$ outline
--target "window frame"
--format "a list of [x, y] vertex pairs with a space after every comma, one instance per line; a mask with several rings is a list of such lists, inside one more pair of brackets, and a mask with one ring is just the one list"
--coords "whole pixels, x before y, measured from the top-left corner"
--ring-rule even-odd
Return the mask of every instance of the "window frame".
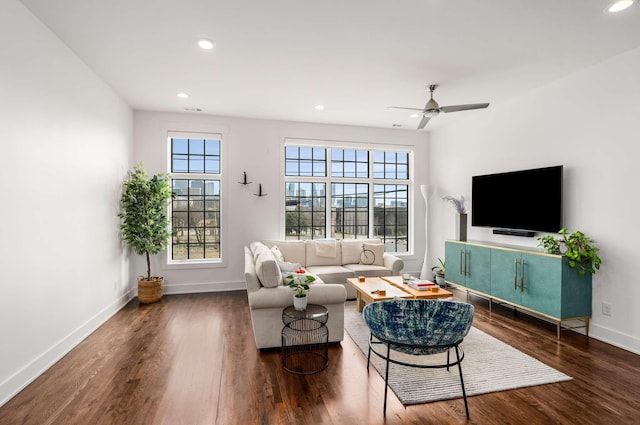
[[[163, 263], [165, 269], [185, 269], [208, 268], [225, 267], [227, 246], [225, 234], [226, 222], [224, 210], [226, 203], [226, 185], [225, 172], [228, 168], [226, 162], [225, 136], [222, 131], [211, 129], [203, 129], [196, 131], [179, 131], [166, 129], [165, 133], [166, 153], [166, 170], [173, 188], [173, 179], [180, 180], [185, 179], [192, 180], [219, 181], [219, 246], [220, 258], [212, 258], [184, 259], [178, 260], [172, 259], [173, 239], [169, 244], [167, 248], [163, 253], [165, 257]], [[208, 173], [172, 172], [172, 149], [171, 142], [172, 138], [209, 139], [220, 140], [219, 159], [219, 173]], [[171, 219], [173, 218], [172, 203], [168, 204], [168, 209]], [[173, 231], [173, 219], [170, 223]]]
[[[286, 213], [287, 183], [303, 182], [326, 183], [325, 199], [325, 238], [331, 238], [332, 196], [331, 191], [332, 183], [365, 183], [369, 186], [368, 201], [368, 224], [369, 229], [368, 236], [375, 238], [374, 231], [375, 226], [374, 189], [375, 185], [407, 185], [407, 236], [409, 240], [405, 251], [399, 252], [389, 252], [395, 255], [408, 257], [414, 255], [414, 200], [414, 147], [410, 145], [331, 141], [318, 139], [308, 139], [292, 137], [284, 137], [281, 153], [282, 169], [281, 177], [283, 181], [282, 185], [284, 189], [280, 204], [282, 213], [281, 228], [280, 234], [282, 239], [286, 239]], [[320, 148], [326, 149], [326, 176], [321, 177], [315, 176], [287, 176], [285, 154], [287, 146], [300, 146]], [[333, 177], [331, 160], [333, 155], [332, 149], [363, 150], [368, 151], [369, 165], [368, 178], [356, 177]], [[408, 179], [374, 178], [373, 166], [374, 168], [373, 151], [406, 153], [408, 161]]]

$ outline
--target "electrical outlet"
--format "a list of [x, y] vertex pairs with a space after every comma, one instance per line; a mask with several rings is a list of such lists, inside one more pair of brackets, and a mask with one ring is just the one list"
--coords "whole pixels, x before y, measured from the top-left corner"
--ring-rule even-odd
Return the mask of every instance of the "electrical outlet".
[[602, 302], [602, 314], [606, 316], [611, 316], [612, 314], [612, 304], [608, 302]]

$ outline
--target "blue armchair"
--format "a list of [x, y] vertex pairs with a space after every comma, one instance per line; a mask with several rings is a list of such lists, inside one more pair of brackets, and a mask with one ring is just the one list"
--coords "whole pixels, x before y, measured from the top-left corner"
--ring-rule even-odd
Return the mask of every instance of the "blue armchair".
[[[390, 362], [410, 367], [431, 368], [448, 368], [457, 365], [459, 372], [467, 419], [469, 413], [461, 366], [464, 354], [460, 344], [468, 333], [473, 320], [474, 308], [471, 304], [461, 302], [421, 299], [395, 299], [368, 304], [363, 311], [364, 319], [371, 332], [369, 346], [367, 367], [368, 369], [372, 352], [386, 360], [384, 405], [383, 412], [386, 416], [387, 393]], [[390, 358], [391, 350], [417, 356], [447, 353], [446, 363], [423, 365]], [[453, 349], [456, 356], [455, 361], [451, 361], [450, 354]], [[386, 346], [386, 350], [376, 350], [376, 346]]]

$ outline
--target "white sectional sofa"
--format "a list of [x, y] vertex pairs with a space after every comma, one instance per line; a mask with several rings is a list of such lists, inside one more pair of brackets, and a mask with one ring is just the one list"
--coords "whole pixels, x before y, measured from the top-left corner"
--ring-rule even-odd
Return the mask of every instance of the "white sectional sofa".
[[[344, 240], [330, 241], [298, 240], [253, 242], [245, 249], [245, 278], [256, 346], [260, 349], [281, 346], [282, 309], [293, 304], [293, 291], [284, 284], [283, 269], [285, 276], [289, 268], [299, 265], [318, 278], [308, 295], [308, 302], [326, 306], [329, 312], [328, 326], [330, 343], [342, 341], [344, 334], [344, 303], [347, 298], [355, 298], [356, 292], [345, 283], [347, 278], [359, 276], [387, 276], [400, 274], [404, 264], [398, 257], [383, 252], [384, 248], [380, 240]], [[363, 242], [377, 254], [375, 263], [370, 265], [360, 264], [360, 257]]]
[[[318, 276], [326, 284], [343, 284], [347, 291], [347, 299], [356, 299], [356, 291], [346, 283], [346, 279], [361, 276], [369, 277], [392, 276], [400, 275], [404, 265], [403, 261], [397, 256], [384, 252], [384, 246], [380, 239], [357, 239], [355, 240], [335, 240], [335, 255], [331, 256], [331, 250], [320, 249], [326, 245], [330, 246], [332, 241], [322, 240], [264, 240], [264, 244], [269, 247], [277, 246], [286, 261], [300, 264], [311, 273]], [[363, 244], [372, 249], [376, 255], [374, 264], [368, 265], [360, 263]]]

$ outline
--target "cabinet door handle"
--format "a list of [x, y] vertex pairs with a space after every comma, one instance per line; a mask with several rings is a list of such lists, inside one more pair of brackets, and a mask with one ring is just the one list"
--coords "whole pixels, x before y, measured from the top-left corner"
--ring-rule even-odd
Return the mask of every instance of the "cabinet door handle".
[[514, 258], [514, 291], [517, 290], [517, 286], [518, 268], [518, 263], [519, 263], [517, 258]]
[[466, 277], [468, 274], [468, 269], [467, 265], [468, 261], [467, 261], [470, 254], [469, 252], [465, 250], [464, 263], [464, 273]]
[[524, 270], [525, 266], [525, 261], [523, 258], [521, 261], [521, 292], [524, 292], [525, 284]]
[[459, 274], [462, 275], [463, 275], [463, 254], [464, 250], [462, 249], [460, 249], [460, 253], [459, 270]]

